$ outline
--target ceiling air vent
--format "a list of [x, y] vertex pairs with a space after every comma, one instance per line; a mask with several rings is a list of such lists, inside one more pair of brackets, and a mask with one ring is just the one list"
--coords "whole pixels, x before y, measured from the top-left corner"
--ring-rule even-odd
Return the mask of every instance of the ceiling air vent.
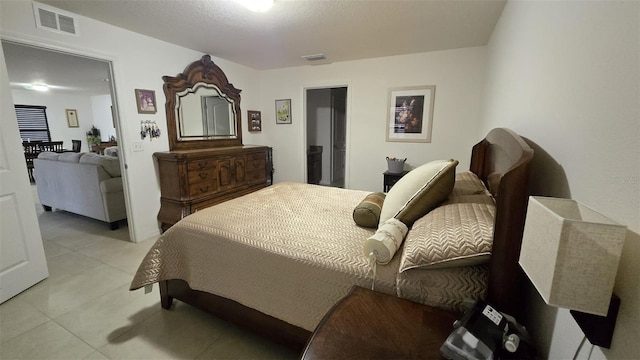
[[302, 58], [308, 61], [312, 66], [317, 65], [322, 65], [329, 64], [331, 63], [324, 54], [320, 53], [318, 54], [308, 55], [302, 56]]
[[309, 61], [315, 61], [326, 60], [326, 56], [323, 54], [316, 54], [312, 55], [307, 55], [301, 57]]
[[63, 12], [57, 9], [38, 4], [34, 2], [33, 5], [36, 23], [37, 28], [55, 32], [77, 36], [77, 23], [75, 18], [71, 14]]

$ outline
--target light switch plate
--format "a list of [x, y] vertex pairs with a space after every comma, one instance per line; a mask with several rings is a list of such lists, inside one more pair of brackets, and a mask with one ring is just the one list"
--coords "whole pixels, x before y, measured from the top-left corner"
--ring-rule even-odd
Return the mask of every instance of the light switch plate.
[[135, 152], [139, 152], [144, 151], [143, 142], [141, 141], [134, 141], [133, 144], [133, 151]]

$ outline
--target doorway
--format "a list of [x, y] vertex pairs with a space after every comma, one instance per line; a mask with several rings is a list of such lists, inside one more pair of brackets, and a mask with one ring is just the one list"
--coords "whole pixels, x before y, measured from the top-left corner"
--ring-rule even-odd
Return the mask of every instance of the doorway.
[[[81, 140], [80, 152], [90, 152], [92, 147], [88, 143], [88, 131], [93, 127], [99, 129], [102, 141], [119, 138], [118, 118], [115, 91], [113, 82], [111, 61], [50, 49], [46, 47], [28, 44], [2, 39], [2, 50], [5, 58], [14, 104], [41, 105], [46, 106], [48, 128], [52, 140], [61, 141], [66, 148], [71, 148], [74, 140]], [[42, 93], [25, 89], [25, 85], [36, 81], [48, 83], [48, 91]], [[133, 241], [133, 225], [130, 216], [127, 216], [126, 234], [120, 234], [119, 238], [126, 236], [125, 240]], [[130, 211], [126, 181], [126, 175], [123, 171], [122, 175], [127, 215]], [[123, 151], [117, 151], [121, 169], [125, 161]], [[68, 112], [70, 108], [75, 115], [74, 122], [70, 122]]]
[[343, 188], [345, 184], [346, 173], [347, 105], [347, 87], [326, 87], [326, 88], [306, 89], [306, 114], [307, 124], [306, 128], [307, 160], [307, 183]]

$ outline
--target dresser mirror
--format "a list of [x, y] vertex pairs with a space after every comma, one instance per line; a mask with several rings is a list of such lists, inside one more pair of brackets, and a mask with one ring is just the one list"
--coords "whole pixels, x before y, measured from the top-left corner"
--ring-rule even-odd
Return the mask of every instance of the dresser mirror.
[[204, 55], [201, 59], [189, 65], [184, 72], [174, 77], [164, 76], [164, 90], [166, 98], [166, 111], [170, 150], [201, 149], [205, 148], [242, 145], [241, 133], [240, 91], [231, 84], [222, 70], [212, 62], [209, 55]]

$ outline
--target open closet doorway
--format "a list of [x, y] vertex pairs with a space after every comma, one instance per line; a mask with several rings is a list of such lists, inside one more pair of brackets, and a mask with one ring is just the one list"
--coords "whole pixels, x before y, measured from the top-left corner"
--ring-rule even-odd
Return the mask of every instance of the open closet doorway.
[[344, 188], [345, 184], [347, 116], [347, 87], [328, 87], [322, 88], [306, 89], [306, 114], [307, 124], [306, 128], [307, 144], [307, 183]]
[[[118, 138], [120, 132], [118, 120], [112, 65], [110, 61], [83, 55], [50, 49], [44, 46], [25, 44], [18, 41], [2, 39], [2, 49], [5, 59], [14, 105], [37, 106], [43, 110], [47, 138], [41, 141], [62, 143], [62, 149], [53, 150], [57, 152], [95, 153], [105, 156], [116, 157], [121, 170], [125, 161]], [[78, 232], [86, 230], [80, 219], [85, 219], [89, 227], [95, 226], [98, 230], [107, 229], [105, 236], [132, 242], [133, 228], [129, 215], [112, 222], [97, 220], [93, 205], [87, 199], [92, 197], [68, 199], [64, 201], [81, 202], [87, 200], [88, 203], [70, 207], [86, 209], [86, 214], [81, 211], [66, 213], [66, 217], [56, 216], [56, 212], [45, 211], [45, 215], [53, 213], [53, 218], [68, 223], [67, 227], [79, 225]], [[126, 174], [122, 173], [123, 187], [125, 199], [124, 207], [127, 214], [130, 210], [127, 199], [128, 193], [125, 182]], [[31, 83], [46, 83], [47, 91], [33, 91]], [[34, 199], [38, 204], [37, 179], [31, 178]], [[30, 134], [21, 132], [22, 141], [30, 144], [35, 142]], [[117, 227], [121, 227], [116, 231], [107, 231]], [[45, 218], [39, 215], [39, 221]]]

